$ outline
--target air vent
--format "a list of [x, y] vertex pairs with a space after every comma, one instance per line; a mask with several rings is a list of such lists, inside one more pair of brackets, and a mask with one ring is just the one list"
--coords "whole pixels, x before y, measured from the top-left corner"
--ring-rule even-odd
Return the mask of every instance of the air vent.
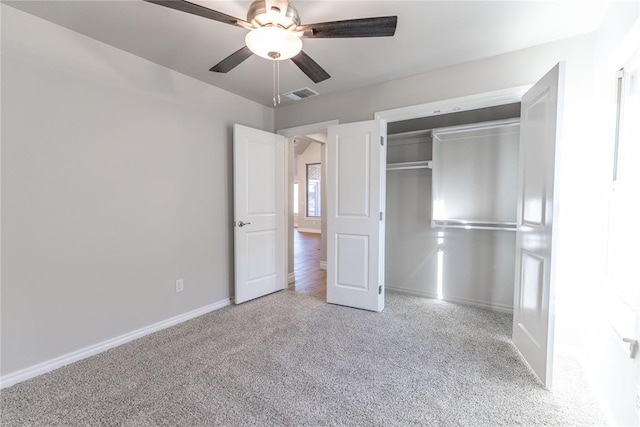
[[299, 89], [285, 94], [283, 95], [294, 101], [318, 95], [319, 93], [307, 87], [305, 88]]

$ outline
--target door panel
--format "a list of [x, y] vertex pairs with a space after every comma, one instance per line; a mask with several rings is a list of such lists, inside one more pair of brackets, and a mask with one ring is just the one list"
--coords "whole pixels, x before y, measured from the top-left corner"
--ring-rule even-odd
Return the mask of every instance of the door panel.
[[337, 216], [342, 218], [349, 217], [358, 217], [369, 218], [370, 173], [371, 165], [371, 133], [360, 136], [338, 136], [335, 141], [337, 168], [337, 174], [336, 178], [338, 195], [337, 200]]
[[284, 137], [235, 124], [234, 129], [234, 200], [235, 278], [235, 304], [241, 303], [282, 289], [286, 286], [286, 266], [284, 258], [285, 246], [285, 225], [284, 198], [286, 188], [284, 167], [285, 153]]
[[523, 96], [521, 106], [519, 188], [516, 242], [516, 259], [513, 328], [513, 342], [546, 388], [551, 388], [553, 358], [555, 249], [556, 236], [554, 227], [555, 205], [555, 156], [561, 118], [561, 98], [563, 87], [564, 65], [560, 63], [554, 67]]
[[541, 310], [542, 306], [542, 294], [544, 275], [544, 259], [531, 254], [523, 250], [521, 264], [522, 266], [521, 281], [523, 292], [519, 308], [522, 320], [519, 322], [519, 326], [537, 348], [540, 348], [542, 336], [541, 331], [539, 327], [542, 322], [543, 311]]
[[368, 236], [336, 234], [336, 254], [337, 272], [336, 287], [349, 288], [365, 291], [369, 290], [368, 270], [369, 272], [369, 240]]
[[334, 126], [330, 126], [328, 131], [327, 192], [327, 302], [380, 312], [384, 307], [384, 222], [382, 215], [385, 199], [384, 195], [386, 174], [386, 145], [381, 144], [381, 136], [386, 137], [386, 128], [378, 120]]
[[523, 160], [524, 165], [522, 201], [523, 205], [521, 223], [533, 226], [544, 227], [545, 222], [546, 190], [546, 178], [547, 168], [544, 150], [534, 148], [535, 141], [544, 141], [546, 128], [541, 124], [546, 123], [547, 119], [549, 98], [549, 90], [541, 93], [537, 98], [532, 100], [530, 105], [524, 106], [530, 124], [526, 129], [530, 134], [525, 135], [526, 141], [530, 144], [530, 148]]
[[247, 165], [246, 169], [247, 173], [253, 175], [247, 177], [257, 179], [247, 179], [246, 183], [247, 185], [246, 193], [247, 201], [247, 214], [252, 215], [275, 215], [275, 193], [276, 171], [274, 168], [275, 162], [275, 156], [274, 145], [268, 136], [261, 139], [247, 140], [248, 145], [246, 153], [247, 155]]

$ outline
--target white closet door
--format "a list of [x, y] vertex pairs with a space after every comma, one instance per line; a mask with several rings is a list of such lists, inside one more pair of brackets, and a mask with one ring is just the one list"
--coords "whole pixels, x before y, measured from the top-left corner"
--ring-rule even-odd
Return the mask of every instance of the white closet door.
[[327, 192], [327, 302], [356, 308], [378, 311], [384, 310], [384, 219], [386, 164], [386, 124], [375, 120], [328, 127]]
[[556, 233], [554, 226], [554, 218], [556, 213], [554, 176], [556, 147], [561, 119], [561, 97], [563, 92], [564, 66], [562, 62], [553, 68], [523, 96], [521, 106], [519, 181], [517, 216], [515, 285], [513, 323], [513, 342], [546, 388], [551, 388], [553, 357], [554, 319], [554, 282]]

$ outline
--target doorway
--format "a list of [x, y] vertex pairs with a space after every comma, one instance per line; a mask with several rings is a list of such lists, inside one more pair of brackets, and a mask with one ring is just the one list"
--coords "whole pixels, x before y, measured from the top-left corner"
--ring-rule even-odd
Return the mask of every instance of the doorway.
[[[310, 283], [321, 283], [326, 289], [326, 223], [323, 219], [326, 208], [326, 186], [323, 181], [326, 176], [326, 148], [327, 130], [329, 126], [339, 124], [338, 120], [331, 120], [323, 122], [316, 123], [280, 130], [276, 133], [285, 137], [287, 142], [286, 156], [288, 197], [286, 198], [288, 217], [288, 242], [287, 246], [288, 284], [289, 288], [295, 291], [296, 283], [300, 289], [307, 283], [307, 291]], [[306, 209], [301, 208], [300, 186], [305, 184], [299, 178], [294, 178], [301, 173], [295, 169], [301, 169], [296, 157], [295, 139], [307, 140], [313, 143], [320, 143], [321, 180], [320, 185], [320, 233], [309, 236], [311, 240], [295, 242], [295, 238], [305, 238], [304, 234], [295, 235], [300, 229], [300, 218], [306, 213]], [[317, 246], [314, 240], [319, 239], [320, 250], [313, 253], [317, 256], [319, 251], [319, 260], [314, 260], [310, 257], [299, 257], [300, 262], [307, 258], [311, 266], [309, 270], [303, 271], [302, 267], [298, 268], [302, 274], [310, 274], [306, 277], [297, 278], [295, 265], [296, 255], [296, 249], [302, 249], [303, 254], [309, 247]], [[310, 287], [326, 301], [326, 291], [317, 291], [317, 284]], [[299, 153], [304, 151], [301, 146], [297, 148]], [[294, 189], [297, 190], [294, 197]]]
[[326, 267], [326, 256], [322, 257], [322, 228], [324, 212], [325, 178], [323, 171], [326, 160], [323, 155], [326, 133], [321, 133], [298, 136], [289, 139], [293, 146], [293, 176], [289, 183], [289, 187], [293, 194], [292, 212], [293, 216], [293, 268], [295, 277], [292, 288], [296, 292], [311, 296], [326, 301]]

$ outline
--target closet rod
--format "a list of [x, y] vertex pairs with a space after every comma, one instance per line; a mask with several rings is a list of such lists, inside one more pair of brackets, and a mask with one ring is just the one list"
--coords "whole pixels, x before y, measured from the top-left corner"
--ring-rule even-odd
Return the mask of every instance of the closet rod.
[[453, 228], [476, 229], [495, 230], [512, 231], [516, 231], [516, 223], [512, 222], [504, 221], [497, 222], [493, 221], [485, 221], [479, 220], [475, 221], [457, 220], [436, 220], [432, 219], [431, 226], [434, 228], [438, 227], [443, 228]]
[[434, 138], [443, 135], [454, 134], [464, 132], [485, 130], [500, 129], [507, 127], [519, 126], [520, 122], [520, 118], [510, 118], [512, 119], [507, 119], [461, 125], [447, 127], [435, 129], [431, 132]]

